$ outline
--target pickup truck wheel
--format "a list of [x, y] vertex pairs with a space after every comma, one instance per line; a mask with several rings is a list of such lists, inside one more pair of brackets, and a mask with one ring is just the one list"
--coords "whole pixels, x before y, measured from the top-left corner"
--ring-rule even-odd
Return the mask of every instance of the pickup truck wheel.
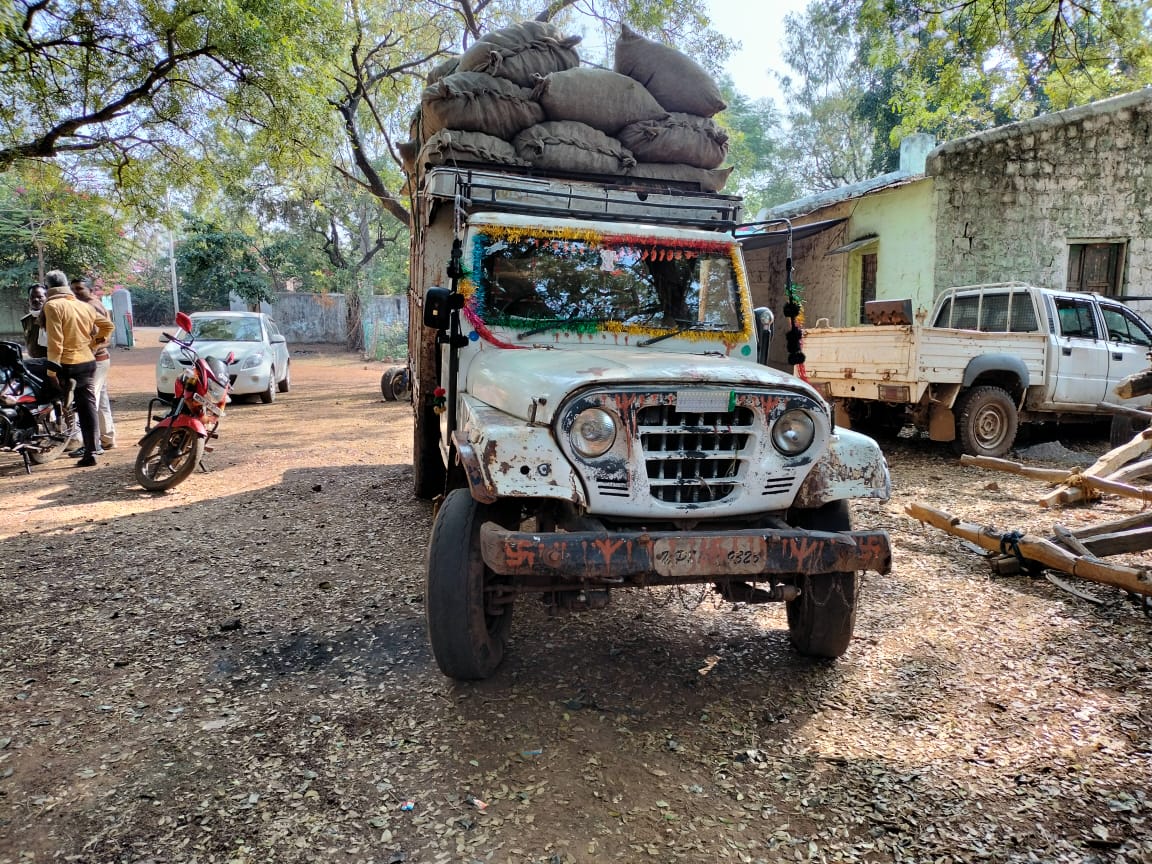
[[978, 456], [999, 457], [1007, 453], [1015, 440], [1018, 428], [1018, 417], [1015, 404], [1009, 394], [998, 386], [980, 386], [970, 389], [961, 395], [955, 408], [957, 431], [956, 445], [961, 453]]
[[[798, 653], [811, 657], [833, 659], [840, 657], [847, 649], [851, 641], [854, 628], [858, 582], [857, 573], [850, 571], [822, 574], [799, 574], [794, 582], [801, 592], [800, 596], [785, 605], [790, 639]], [[796, 528], [834, 532], [851, 530], [851, 519], [848, 501], [836, 501], [815, 509], [792, 511], [790, 523]]]
[[476, 502], [467, 489], [456, 489], [449, 493], [441, 505], [433, 526], [428, 553], [425, 598], [427, 628], [434, 658], [444, 675], [461, 680], [478, 680], [491, 676], [503, 659], [505, 642], [510, 628], [512, 603], [494, 604], [491, 589], [499, 577], [486, 567], [481, 557], [479, 535], [481, 525], [492, 518], [492, 509]]
[[1148, 427], [1148, 422], [1129, 416], [1116, 414], [1111, 417], [1110, 440], [1110, 446], [1114, 449], [1128, 443], [1140, 432]]

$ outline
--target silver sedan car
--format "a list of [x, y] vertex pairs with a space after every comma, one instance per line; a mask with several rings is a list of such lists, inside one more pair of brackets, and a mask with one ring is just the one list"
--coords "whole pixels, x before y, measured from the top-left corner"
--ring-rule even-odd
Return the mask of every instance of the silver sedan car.
[[[286, 340], [273, 320], [264, 313], [221, 311], [191, 313], [192, 332], [197, 350], [203, 355], [224, 359], [231, 351], [235, 358], [228, 368], [232, 386], [231, 395], [258, 395], [262, 402], [271, 403], [278, 393], [287, 393], [290, 388], [290, 360]], [[171, 344], [162, 349], [156, 368], [156, 388], [159, 396], [170, 399], [174, 393], [174, 383], [185, 365], [178, 347]], [[180, 330], [179, 337], [185, 339], [189, 335]]]

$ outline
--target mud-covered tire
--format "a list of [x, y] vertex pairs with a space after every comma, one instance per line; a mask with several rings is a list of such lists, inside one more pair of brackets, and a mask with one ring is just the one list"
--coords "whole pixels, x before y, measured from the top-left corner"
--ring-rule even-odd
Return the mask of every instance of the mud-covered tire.
[[63, 454], [67, 448], [70, 441], [69, 429], [71, 425], [70, 414], [70, 409], [60, 407], [55, 413], [55, 419], [43, 422], [39, 431], [44, 435], [49, 436], [51, 443], [35, 451], [27, 450], [30, 463], [41, 465], [53, 461]]
[[1114, 449], [1128, 443], [1140, 432], [1149, 427], [1148, 423], [1141, 419], [1126, 415], [1114, 414], [1111, 419], [1110, 436], [1110, 447]]
[[172, 488], [187, 479], [201, 460], [206, 442], [189, 427], [160, 427], [149, 432], [141, 442], [134, 467], [135, 479], [147, 491], [162, 491]]
[[[790, 641], [800, 654], [815, 658], [834, 659], [843, 655], [849, 646], [853, 635], [859, 582], [856, 572], [847, 571], [824, 574], [800, 574], [795, 577], [795, 584], [800, 590], [800, 596], [785, 605]], [[852, 530], [848, 501], [836, 501], [814, 509], [792, 511], [790, 520], [793, 527], [809, 530], [835, 532]]]
[[425, 606], [427, 629], [434, 658], [444, 675], [461, 680], [479, 680], [491, 676], [503, 660], [505, 643], [510, 629], [512, 610], [511, 602], [494, 607], [485, 592], [498, 577], [484, 565], [480, 552], [480, 526], [491, 517], [489, 508], [476, 502], [467, 489], [456, 489], [449, 493], [439, 508], [433, 527], [428, 550], [425, 591]]
[[1015, 441], [1019, 423], [1016, 405], [1008, 392], [997, 386], [977, 386], [960, 395], [954, 408], [956, 420], [956, 438], [953, 446], [959, 453], [977, 456], [1000, 457], [1007, 453]]
[[407, 370], [403, 367], [392, 367], [384, 372], [381, 378], [381, 390], [383, 398], [387, 401], [403, 401], [407, 399], [409, 392]]

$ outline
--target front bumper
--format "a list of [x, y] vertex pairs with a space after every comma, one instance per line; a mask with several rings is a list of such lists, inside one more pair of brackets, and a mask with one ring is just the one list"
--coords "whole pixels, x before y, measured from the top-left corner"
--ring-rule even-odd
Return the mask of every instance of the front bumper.
[[828, 532], [768, 529], [731, 531], [604, 532], [538, 533], [511, 531], [489, 521], [481, 527], [481, 552], [486, 565], [496, 573], [535, 580], [647, 585], [700, 583], [735, 578], [751, 581], [770, 577], [866, 570], [884, 574], [891, 571], [891, 546], [886, 531]]

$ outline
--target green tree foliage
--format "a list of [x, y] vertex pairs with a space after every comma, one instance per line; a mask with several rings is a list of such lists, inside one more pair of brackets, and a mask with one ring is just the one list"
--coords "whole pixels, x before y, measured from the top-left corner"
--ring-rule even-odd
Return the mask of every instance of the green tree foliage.
[[938, 138], [951, 138], [996, 125], [1134, 90], [1152, 82], [1152, 9], [1146, 0], [964, 0], [948, 4], [925, 3], [921, 0], [860, 0], [859, 19], [864, 37], [861, 59], [882, 75], [882, 85], [874, 89], [880, 97], [864, 107], [882, 131], [885, 121], [894, 121], [889, 137], [892, 144], [913, 131], [934, 131]]
[[730, 78], [722, 78], [719, 83], [728, 108], [715, 118], [730, 136], [727, 163], [734, 169], [727, 189], [743, 196], [745, 218], [751, 220], [760, 209], [798, 197], [801, 189], [797, 176], [786, 157], [787, 139], [779, 113], [771, 100], [751, 100], [737, 91]]
[[324, 126], [325, 103], [316, 88], [330, 53], [329, 36], [340, 31], [340, 5], [328, 0], [176, 0], [162, 4], [139, 0], [108, 3], [97, 0], [15, 0], [15, 9], [0, 22], [0, 170], [22, 160], [81, 154], [110, 170], [123, 190], [167, 181], [201, 161], [216, 164], [211, 177], [229, 165], [214, 160], [216, 137], [228, 129], [239, 129], [247, 139], [266, 141], [265, 159], [274, 159], [286, 152], [285, 142], [313, 139]]
[[269, 276], [262, 264], [253, 237], [241, 231], [229, 230], [194, 216], [187, 216], [182, 239], [176, 245], [175, 259], [181, 311], [196, 311], [229, 308], [231, 294], [235, 294], [249, 304], [272, 300]]
[[106, 199], [74, 188], [57, 166], [26, 162], [20, 169], [0, 174], [0, 285], [22, 286], [34, 281], [42, 281], [47, 270], [60, 268], [71, 275], [86, 275], [108, 280], [117, 278], [127, 261], [131, 246], [124, 240], [120, 214]]

